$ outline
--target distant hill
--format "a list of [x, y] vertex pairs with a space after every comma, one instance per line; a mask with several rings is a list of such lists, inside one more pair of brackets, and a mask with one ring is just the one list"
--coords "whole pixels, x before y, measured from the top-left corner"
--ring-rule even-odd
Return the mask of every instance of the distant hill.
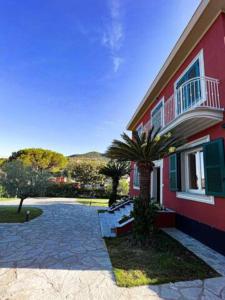
[[79, 159], [96, 160], [101, 160], [106, 161], [109, 159], [105, 157], [104, 154], [101, 153], [96, 151], [91, 151], [93, 152], [89, 152], [82, 154], [74, 154], [69, 156], [70, 159]]

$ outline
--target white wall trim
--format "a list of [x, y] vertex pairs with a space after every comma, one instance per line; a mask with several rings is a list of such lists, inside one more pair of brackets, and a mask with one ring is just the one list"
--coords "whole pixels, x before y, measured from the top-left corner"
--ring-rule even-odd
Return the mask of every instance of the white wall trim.
[[177, 148], [177, 151], [189, 150], [187, 149], [191, 148], [196, 147], [201, 145], [202, 144], [210, 141], [210, 135], [205, 135], [207, 136], [204, 136], [200, 138], [185, 144]]
[[176, 197], [179, 198], [183, 199], [188, 200], [199, 202], [200, 202], [213, 205], [215, 204], [214, 197], [215, 196], [209, 196], [201, 194], [197, 194], [185, 192], [176, 192]]

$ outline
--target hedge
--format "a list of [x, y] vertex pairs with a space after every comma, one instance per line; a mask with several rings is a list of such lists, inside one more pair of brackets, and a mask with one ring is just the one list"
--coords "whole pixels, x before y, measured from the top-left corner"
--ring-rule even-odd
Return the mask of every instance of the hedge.
[[80, 197], [86, 198], [85, 197], [89, 198], [93, 197], [98, 198], [109, 198], [109, 194], [107, 191], [103, 190], [91, 189], [93, 190], [88, 189], [80, 188], [79, 189], [75, 187], [73, 183], [53, 183], [48, 186], [46, 193], [46, 197], [67, 197], [71, 198]]

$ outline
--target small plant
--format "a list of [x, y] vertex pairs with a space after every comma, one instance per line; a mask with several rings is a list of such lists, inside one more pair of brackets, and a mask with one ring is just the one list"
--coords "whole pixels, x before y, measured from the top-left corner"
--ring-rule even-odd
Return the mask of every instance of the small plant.
[[138, 198], [134, 200], [134, 208], [132, 213], [132, 217], [134, 217], [133, 230], [133, 237], [135, 242], [139, 242], [144, 245], [145, 244], [149, 244], [155, 231], [157, 230], [155, 226], [155, 222], [156, 212], [159, 210], [158, 205], [152, 198], [146, 205], [147, 206], [143, 206], [143, 204]]

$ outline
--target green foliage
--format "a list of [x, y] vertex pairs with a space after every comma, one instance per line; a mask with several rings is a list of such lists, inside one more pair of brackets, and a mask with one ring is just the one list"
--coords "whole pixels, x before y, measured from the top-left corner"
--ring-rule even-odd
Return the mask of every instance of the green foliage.
[[78, 160], [71, 160], [70, 158], [67, 168], [67, 172], [69, 172], [71, 177], [78, 183], [79, 183], [83, 186], [86, 185], [90, 185], [93, 187], [98, 184], [103, 184], [105, 180], [105, 178], [101, 173], [100, 175], [99, 170], [103, 167], [104, 163], [100, 161], [92, 160], [82, 160], [84, 159]]
[[129, 191], [129, 181], [125, 178], [121, 178], [119, 183], [118, 190], [118, 194], [121, 195], [128, 195]]
[[134, 208], [132, 214], [134, 218], [133, 229], [133, 233], [134, 239], [142, 243], [143, 244], [147, 243], [151, 240], [152, 236], [152, 235], [156, 229], [155, 226], [155, 221], [156, 213], [158, 209], [158, 207], [157, 203], [153, 201], [154, 200], [148, 202], [146, 206], [143, 205], [142, 201], [138, 198], [137, 197], [134, 201]]
[[49, 197], [65, 197], [74, 198], [78, 197], [101, 198], [106, 198], [106, 200], [109, 196], [109, 193], [106, 192], [108, 191], [96, 189], [89, 189], [81, 188], [79, 189], [75, 187], [74, 183], [51, 183], [47, 188], [46, 192], [46, 196]]
[[[119, 182], [117, 193], [118, 198], [120, 196], [127, 196], [129, 192], [129, 180], [128, 182], [127, 178], [121, 178]], [[105, 190], [110, 194], [112, 190], [112, 182], [107, 182], [107, 184], [105, 186]]]
[[1, 168], [6, 161], [7, 163], [7, 159], [5, 158], [0, 158], [0, 166]]
[[73, 159], [76, 160], [95, 160], [105, 162], [109, 161], [108, 160], [108, 158], [104, 155], [101, 153], [94, 151], [90, 152], [89, 152], [82, 154], [78, 154], [70, 155], [69, 158], [73, 160]]
[[106, 166], [102, 167], [99, 172], [107, 177], [110, 177], [112, 180], [112, 189], [109, 201], [109, 206], [113, 205], [116, 202], [117, 198], [117, 193], [119, 182], [121, 178], [122, 177], [130, 173], [130, 163], [126, 162], [122, 162], [117, 160], [112, 160], [108, 162]]
[[130, 138], [127, 134], [123, 133], [121, 136], [123, 141], [118, 140], [114, 140], [111, 145], [108, 149], [106, 153], [107, 156], [112, 159], [118, 159], [122, 161], [133, 161], [139, 163], [144, 163], [149, 164], [153, 166], [153, 161], [158, 160], [169, 154], [170, 150], [171, 149], [181, 144], [183, 142], [177, 137], [173, 136], [170, 134], [166, 134], [162, 136], [159, 136], [160, 129], [156, 130], [155, 131], [153, 126], [147, 135], [144, 131], [140, 137], [137, 132], [133, 132], [133, 138]]
[[49, 150], [42, 149], [40, 148], [29, 148], [27, 149], [20, 150], [16, 152], [15, 152], [9, 157], [9, 161], [18, 160], [22, 162], [26, 166], [30, 166], [34, 169], [39, 170], [47, 170], [51, 172], [56, 172], [63, 169], [66, 166], [67, 162], [67, 158], [62, 154]]
[[0, 198], [2, 198], [7, 197], [7, 193], [4, 187], [5, 186], [0, 185]]
[[29, 166], [26, 166], [20, 161], [15, 160], [10, 162], [5, 163], [2, 169], [3, 173], [0, 174], [0, 184], [3, 186], [9, 197], [18, 197], [22, 199], [29, 197], [44, 196], [48, 183], [49, 173], [45, 171], [41, 171], [33, 169]]
[[73, 183], [51, 183], [47, 188], [46, 192], [46, 196], [49, 197], [65, 197], [74, 198], [78, 196], [78, 189], [76, 189]]

